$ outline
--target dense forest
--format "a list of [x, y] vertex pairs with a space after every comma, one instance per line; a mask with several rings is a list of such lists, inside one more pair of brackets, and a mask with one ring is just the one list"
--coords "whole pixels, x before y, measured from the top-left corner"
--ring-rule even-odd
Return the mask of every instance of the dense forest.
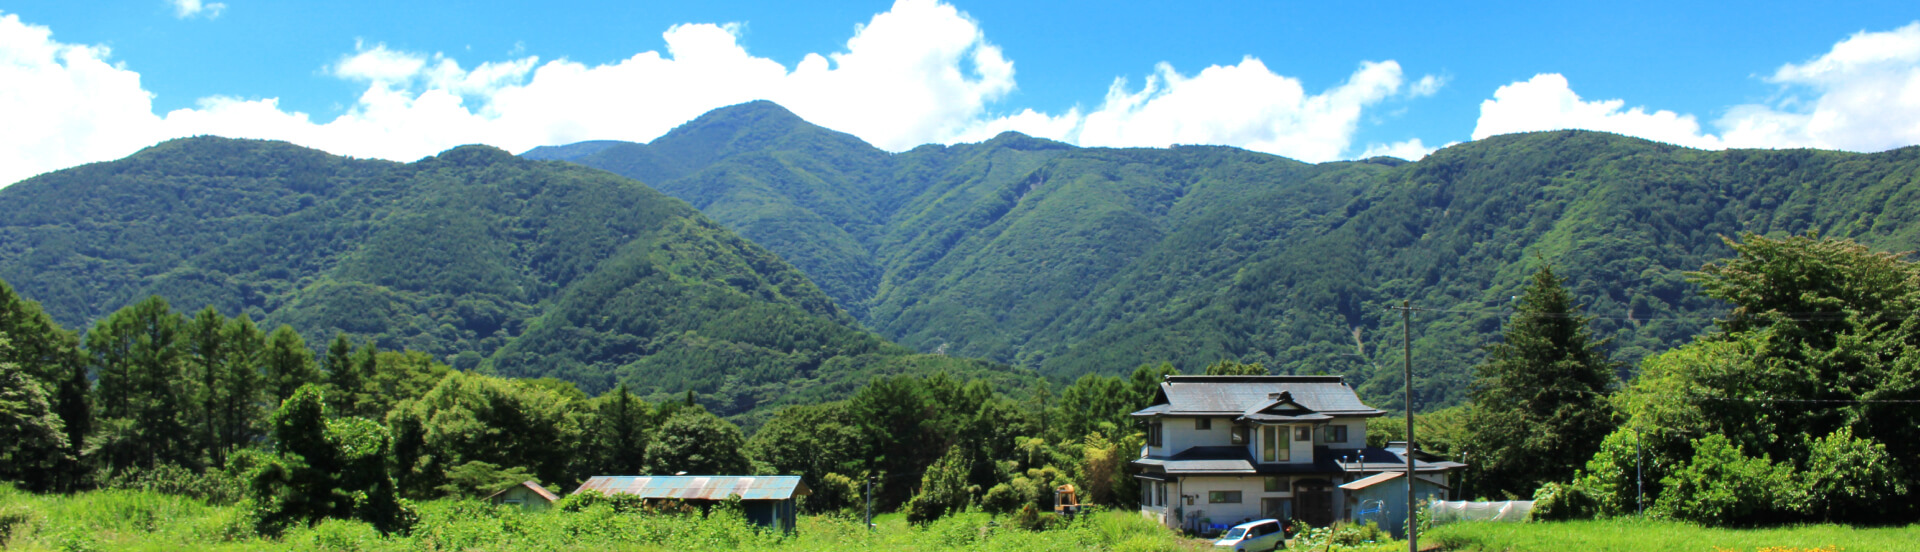
[[574, 165], [524, 160], [482, 145], [459, 148], [409, 164], [348, 159], [283, 143], [206, 137], [168, 141], [121, 160], [50, 173], [0, 190], [0, 277], [42, 304], [53, 320], [67, 327], [90, 328], [116, 310], [159, 295], [188, 313], [208, 306], [230, 316], [244, 314], [264, 327], [289, 326], [311, 345], [345, 334], [387, 350], [408, 350], [461, 370], [510, 376], [563, 378], [594, 394], [622, 385], [653, 400], [695, 392], [697, 401], [723, 415], [765, 416], [773, 405], [838, 399], [876, 375], [944, 373], [1005, 383], [1013, 380], [1004, 366], [943, 356], [919, 355], [863, 330], [826, 295], [776, 256], [720, 227], [684, 203], [622, 177]]
[[1384, 407], [1398, 408], [1399, 369], [1378, 370], [1397, 363], [1401, 317], [1385, 308], [1408, 298], [1425, 310], [1413, 320], [1422, 411], [1464, 401], [1474, 364], [1482, 359], [1528, 273], [1553, 263], [1596, 317], [1594, 326], [1631, 372], [1642, 358], [1686, 342], [1726, 310], [1724, 303], [1702, 295], [1681, 274], [1731, 252], [1717, 236], [1816, 230], [1892, 251], [1920, 247], [1920, 202], [1909, 201], [1920, 179], [1920, 147], [1870, 154], [1801, 150], [1693, 150], [1605, 133], [1569, 131], [1505, 135], [1448, 147], [1414, 164], [1386, 158], [1312, 165], [1231, 148], [1088, 149], [1009, 133], [979, 144], [929, 145], [893, 155], [805, 121], [769, 102], [718, 109], [650, 143], [593, 142], [528, 151], [527, 158], [567, 160], [627, 175], [696, 206], [709, 216], [793, 263], [856, 318], [882, 335], [913, 348], [1011, 363], [1064, 381], [1085, 373], [1118, 374], [1142, 361], [1168, 361], [1191, 371], [1222, 359], [1265, 364], [1280, 373], [1336, 373], [1363, 382], [1363, 395]]

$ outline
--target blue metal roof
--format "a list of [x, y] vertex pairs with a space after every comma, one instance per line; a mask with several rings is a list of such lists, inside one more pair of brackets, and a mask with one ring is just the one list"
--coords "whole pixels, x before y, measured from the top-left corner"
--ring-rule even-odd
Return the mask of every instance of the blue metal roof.
[[796, 495], [811, 494], [798, 476], [598, 476], [587, 479], [574, 493], [593, 490], [606, 494], [626, 494], [649, 498], [668, 498], [688, 500], [724, 500], [730, 495], [739, 495], [742, 500], [787, 500]]

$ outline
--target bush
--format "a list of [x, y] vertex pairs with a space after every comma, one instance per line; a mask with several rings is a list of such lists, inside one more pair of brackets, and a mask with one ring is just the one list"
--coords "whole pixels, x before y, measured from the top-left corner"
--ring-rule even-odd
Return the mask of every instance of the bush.
[[1843, 429], [1809, 443], [1809, 456], [1801, 478], [1804, 495], [1800, 499], [1801, 511], [1821, 521], [1884, 522], [1899, 517], [1901, 506], [1910, 502], [1901, 499], [1908, 491], [1897, 465], [1884, 446], [1868, 438], [1854, 438], [1851, 429]]
[[1693, 441], [1695, 452], [1692, 460], [1661, 481], [1665, 489], [1654, 506], [1656, 515], [1708, 525], [1748, 525], [1776, 521], [1790, 508], [1790, 493], [1795, 484], [1793, 470], [1788, 466], [1775, 466], [1767, 456], [1756, 458], [1746, 456], [1725, 436], [1717, 434]]
[[[1573, 484], [1594, 501], [1595, 516], [1616, 516], [1636, 513], [1640, 506], [1638, 478], [1643, 474], [1648, 483], [1657, 483], [1663, 474], [1653, 470], [1658, 463], [1638, 455], [1642, 452], [1636, 449], [1639, 437], [1632, 429], [1623, 427], [1604, 438], [1599, 450], [1576, 477]], [[1648, 488], [1649, 496], [1658, 489]], [[1540, 508], [1537, 497], [1535, 508]], [[1639, 469], [1647, 469], [1644, 475]]]
[[1528, 520], [1541, 520], [1558, 521], [1593, 518], [1600, 510], [1599, 501], [1590, 493], [1579, 485], [1555, 483], [1548, 483], [1537, 489], [1533, 496], [1533, 506], [1528, 515]]

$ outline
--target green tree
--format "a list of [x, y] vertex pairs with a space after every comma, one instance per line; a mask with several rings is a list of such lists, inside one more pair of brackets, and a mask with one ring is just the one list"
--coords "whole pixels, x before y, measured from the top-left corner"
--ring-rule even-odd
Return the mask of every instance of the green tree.
[[200, 449], [217, 465], [224, 459], [220, 444], [220, 416], [225, 402], [222, 397], [225, 391], [222, 381], [228, 370], [225, 363], [230, 360], [223, 330], [227, 321], [213, 306], [207, 306], [186, 322], [184, 329], [184, 359], [187, 375], [193, 382], [195, 437]]
[[[59, 422], [67, 448], [63, 454], [78, 461], [93, 426], [93, 413], [90, 398], [92, 385], [78, 337], [72, 332], [63, 329], [44, 312], [39, 304], [21, 297], [6, 282], [0, 282], [0, 336], [8, 341], [8, 346], [0, 348], [0, 363], [12, 363], [34, 384], [42, 387], [42, 393]], [[87, 478], [87, 463], [73, 461], [58, 463], [37, 475], [51, 477], [53, 489], [70, 490]]]
[[107, 430], [99, 447], [101, 459], [111, 471], [133, 468], [148, 469], [165, 462], [190, 467], [197, 466], [198, 449], [193, 446], [195, 434], [186, 421], [193, 411], [191, 379], [183, 377], [182, 356], [185, 343], [180, 334], [182, 322], [163, 299], [156, 296], [127, 307], [101, 320], [87, 336], [89, 355], [98, 378], [96, 403]]
[[268, 336], [262, 362], [266, 385], [271, 394], [271, 404], [276, 407], [288, 399], [302, 386], [320, 381], [320, 375], [313, 362], [312, 354], [299, 334], [291, 326], [281, 325]]
[[323, 368], [330, 397], [334, 397], [332, 404], [335, 411], [351, 415], [355, 412], [353, 402], [355, 396], [362, 386], [361, 375], [358, 370], [351, 342], [345, 334], [336, 333], [326, 351], [323, 361]]
[[646, 473], [646, 455], [656, 423], [652, 406], [630, 393], [625, 385], [621, 385], [593, 400], [588, 408], [591, 419], [586, 430], [588, 438], [581, 441], [582, 448], [575, 456], [573, 476], [581, 479], [597, 475], [638, 475]]
[[917, 524], [925, 524], [950, 514], [963, 512], [972, 502], [972, 497], [980, 493], [980, 489], [968, 483], [968, 476], [974, 461], [972, 448], [965, 446], [952, 446], [925, 471], [920, 481], [919, 492], [912, 496], [906, 506], [907, 522]]
[[218, 378], [215, 416], [216, 440], [214, 451], [216, 463], [224, 465], [227, 454], [253, 443], [257, 437], [262, 435], [262, 425], [266, 412], [260, 405], [265, 399], [265, 381], [262, 374], [262, 362], [265, 356], [266, 338], [246, 313], [227, 321], [222, 330], [226, 360], [223, 364], [224, 371]]
[[311, 525], [327, 518], [365, 520], [382, 532], [404, 531], [414, 518], [408, 506], [398, 498], [394, 484], [385, 467], [391, 439], [385, 428], [368, 420], [349, 417], [329, 420], [323, 386], [309, 383], [301, 387], [269, 417], [279, 453], [255, 469], [248, 484], [258, 511], [257, 526], [263, 534], [276, 534], [294, 522]]
[[1271, 371], [1259, 363], [1244, 363], [1234, 360], [1225, 359], [1214, 362], [1206, 368], [1205, 375], [1253, 375], [1258, 376], [1271, 375]]
[[744, 475], [752, 473], [752, 464], [745, 454], [745, 440], [737, 426], [696, 407], [680, 409], [661, 425], [655, 439], [647, 447], [647, 469], [649, 473], [665, 475], [683, 473], [693, 475]]
[[[16, 482], [26, 489], [44, 492], [56, 488], [63, 466], [75, 462], [61, 422], [46, 397], [46, 386], [33, 380], [18, 364], [9, 360], [0, 360], [0, 481]], [[0, 356], [13, 345], [7, 337], [0, 336]]]
[[[779, 475], [800, 475], [809, 488], [826, 483], [823, 477], [831, 473], [858, 475], [865, 467], [868, 437], [844, 401], [818, 405], [792, 406], [781, 409], [747, 441], [746, 450], [751, 458]], [[823, 500], [821, 504], [808, 506], [835, 508], [841, 506], [831, 500]]]
[[1578, 469], [1593, 456], [1604, 437], [1615, 428], [1614, 413], [1606, 397], [1616, 381], [1616, 366], [1602, 349], [1605, 340], [1593, 340], [1586, 318], [1550, 267], [1543, 267], [1531, 278], [1501, 342], [1490, 347], [1488, 360], [1476, 367], [1477, 376], [1470, 392], [1474, 402], [1467, 427], [1467, 448], [1473, 459], [1477, 491], [1491, 495], [1529, 496], [1544, 482], [1570, 482]]

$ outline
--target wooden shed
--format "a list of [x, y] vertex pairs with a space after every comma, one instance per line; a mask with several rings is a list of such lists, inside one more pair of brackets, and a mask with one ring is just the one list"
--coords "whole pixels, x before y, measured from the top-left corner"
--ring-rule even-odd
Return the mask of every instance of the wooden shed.
[[596, 476], [587, 480], [575, 492], [591, 490], [610, 495], [617, 494], [633, 495], [649, 499], [676, 499], [704, 507], [725, 500], [730, 496], [738, 496], [748, 522], [787, 532], [794, 532], [797, 513], [796, 497], [811, 493], [798, 476]]
[[560, 498], [534, 481], [526, 481], [490, 495], [486, 498], [492, 505], [518, 505], [528, 511], [544, 511], [551, 508], [553, 502]]

